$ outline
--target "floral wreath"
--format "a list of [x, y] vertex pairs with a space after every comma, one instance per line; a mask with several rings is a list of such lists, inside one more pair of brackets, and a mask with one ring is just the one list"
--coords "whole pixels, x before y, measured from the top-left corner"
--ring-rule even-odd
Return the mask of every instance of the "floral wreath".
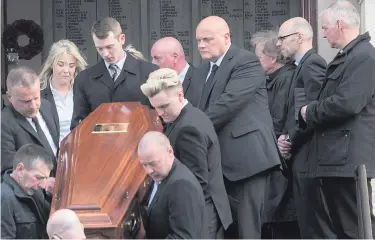
[[[15, 49], [18, 53], [20, 59], [30, 60], [41, 52], [44, 44], [43, 31], [40, 26], [31, 20], [20, 19], [15, 21], [11, 24], [8, 24], [5, 28], [3, 34], [2, 41], [5, 49]], [[18, 36], [25, 35], [29, 37], [29, 44], [21, 47], [18, 44]]]

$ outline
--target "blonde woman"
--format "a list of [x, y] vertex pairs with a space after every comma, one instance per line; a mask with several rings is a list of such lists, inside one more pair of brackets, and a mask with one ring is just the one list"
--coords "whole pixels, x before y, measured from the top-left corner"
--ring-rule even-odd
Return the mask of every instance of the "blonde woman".
[[87, 65], [86, 61], [75, 44], [68, 40], [60, 40], [53, 44], [39, 76], [41, 83], [41, 97], [46, 99], [52, 104], [54, 113], [58, 115], [59, 119], [60, 136], [59, 141], [60, 143], [70, 131], [70, 127], [73, 110], [73, 83], [75, 78], [79, 72], [85, 69]]

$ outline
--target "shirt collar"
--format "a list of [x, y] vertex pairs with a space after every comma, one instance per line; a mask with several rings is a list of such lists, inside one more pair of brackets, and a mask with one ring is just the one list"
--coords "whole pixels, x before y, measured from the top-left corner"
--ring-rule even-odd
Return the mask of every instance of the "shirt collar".
[[[122, 71], [127, 55], [125, 51], [124, 52], [124, 57], [114, 64], [120, 71]], [[106, 66], [108, 70], [109, 69], [109, 65], [111, 65], [105, 61], [104, 62]]]
[[300, 62], [305, 55], [307, 51], [303, 53], [299, 58], [295, 60], [295, 64], [297, 67], [300, 63]]
[[231, 45], [230, 43], [226, 51], [222, 56], [218, 58], [216, 62], [210, 62], [210, 66], [212, 70], [212, 66], [215, 64], [219, 67], [221, 63], [223, 60], [223, 59], [228, 51]]
[[188, 70], [190, 66], [187, 62], [184, 68], [179, 74], [180, 75], [178, 75], [181, 82], [182, 84], [184, 80]]

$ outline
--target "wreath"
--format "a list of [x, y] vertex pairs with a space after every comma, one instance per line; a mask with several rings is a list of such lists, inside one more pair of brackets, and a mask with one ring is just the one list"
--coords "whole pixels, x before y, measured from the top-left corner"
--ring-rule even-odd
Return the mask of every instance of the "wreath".
[[[11, 24], [8, 24], [5, 28], [3, 34], [2, 41], [5, 49], [9, 49], [14, 48], [18, 53], [20, 59], [30, 60], [41, 52], [44, 44], [43, 31], [40, 26], [31, 20], [20, 19], [15, 21]], [[21, 47], [18, 44], [18, 36], [25, 35], [29, 37], [29, 44]]]

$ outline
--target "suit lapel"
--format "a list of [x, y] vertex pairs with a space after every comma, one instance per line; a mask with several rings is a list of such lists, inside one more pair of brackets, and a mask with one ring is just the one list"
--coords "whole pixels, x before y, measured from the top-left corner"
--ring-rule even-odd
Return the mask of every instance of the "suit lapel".
[[52, 114], [50, 112], [46, 105], [41, 102], [40, 112], [44, 120], [45, 121], [49, 131], [57, 148], [59, 147], [59, 135], [58, 131], [56, 127], [55, 121]]
[[149, 207], [147, 211], [148, 212], [148, 216], [149, 216], [153, 208], [158, 201], [164, 189], [166, 182], [164, 179], [163, 182], [160, 183], [156, 192]]
[[168, 124], [165, 130], [165, 135], [169, 138], [171, 134], [172, 133], [174, 128], [175, 128], [179, 121], [188, 110], [192, 105], [189, 103], [187, 103], [182, 109], [179, 115], [173, 123]]
[[57, 127], [58, 130], [59, 128], [59, 121], [57, 109], [53, 95], [49, 83], [46, 88], [46, 89], [43, 90], [44, 97], [52, 106], [52, 110], [55, 117], [53, 118]]
[[184, 79], [183, 84], [184, 94], [185, 96], [190, 85], [191, 80], [193, 72], [193, 68], [190, 64], [189, 67]]
[[114, 88], [116, 89], [122, 82], [124, 82], [129, 74], [136, 75], [137, 71], [136, 71], [138, 68], [136, 59], [135, 59], [129, 54], [127, 54], [120, 76], [117, 78], [114, 84]]
[[162, 197], [163, 193], [163, 192], [170, 176], [172, 175], [175, 170], [177, 166], [177, 161], [179, 161], [175, 159], [173, 163], [172, 167], [167, 177], [159, 184], [158, 189], [154, 196], [150, 205], [147, 212], [148, 212], [148, 216], [150, 216], [150, 214], [158, 201], [161, 195]]
[[112, 91], [114, 91], [114, 84], [106, 66], [103, 59], [97, 63], [92, 69], [93, 69], [92, 76], [95, 80], [96, 79], [102, 83], [108, 88]]
[[304, 56], [303, 56], [296, 69], [295, 68], [295, 72], [293, 78], [293, 83], [294, 81], [298, 76], [304, 62], [311, 54], [315, 52], [315, 50], [314, 49], [310, 49], [310, 50], [306, 52]]
[[[234, 45], [231, 45], [224, 57], [218, 68], [216, 72], [213, 80], [210, 86], [209, 87], [208, 96], [203, 96], [202, 94], [200, 105], [197, 106], [206, 106], [207, 106], [207, 102], [208, 102], [213, 89], [217, 81], [219, 81], [223, 78], [226, 78], [231, 68], [229, 67], [228, 67], [234, 55], [234, 52], [236, 48]], [[210, 67], [210, 63], [208, 63], [208, 70], [209, 72]], [[208, 73], [208, 71], [205, 76], [206, 78]], [[203, 107], [202, 111], [206, 110]]]
[[37, 133], [28, 120], [23, 116], [17, 112], [14, 108], [10, 106], [11, 107], [17, 122], [18, 122], [20, 126], [36, 139], [38, 140], [41, 145], [42, 143], [40, 139]]

